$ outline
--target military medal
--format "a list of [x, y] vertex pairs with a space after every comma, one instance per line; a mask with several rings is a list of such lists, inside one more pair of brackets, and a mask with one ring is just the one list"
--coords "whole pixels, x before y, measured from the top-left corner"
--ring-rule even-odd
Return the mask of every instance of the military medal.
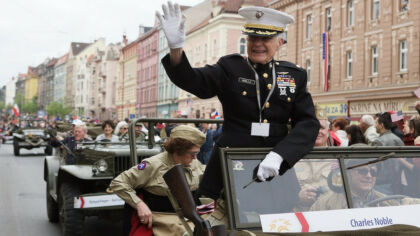
[[279, 87], [280, 91], [280, 95], [287, 95], [286, 92], [286, 87]]

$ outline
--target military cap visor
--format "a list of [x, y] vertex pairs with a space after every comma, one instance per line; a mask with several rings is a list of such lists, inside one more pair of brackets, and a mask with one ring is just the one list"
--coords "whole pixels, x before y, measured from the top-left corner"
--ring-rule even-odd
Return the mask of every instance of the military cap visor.
[[254, 36], [265, 37], [273, 37], [280, 33], [284, 31], [287, 25], [294, 22], [294, 18], [286, 13], [275, 10], [270, 8], [258, 7], [244, 7], [238, 10], [238, 14], [245, 18], [246, 22], [243, 31], [242, 29], [243, 34]]

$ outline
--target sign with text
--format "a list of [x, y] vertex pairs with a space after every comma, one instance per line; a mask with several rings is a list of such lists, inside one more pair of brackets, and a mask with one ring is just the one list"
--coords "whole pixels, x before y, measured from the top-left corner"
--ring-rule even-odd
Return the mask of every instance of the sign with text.
[[373, 115], [379, 113], [389, 111], [402, 111], [404, 114], [409, 113], [416, 113], [414, 106], [415, 98], [409, 98], [405, 99], [380, 100], [363, 101], [357, 102], [350, 102], [349, 107], [350, 116], [355, 116], [369, 114]]
[[348, 107], [346, 103], [330, 103], [326, 104], [319, 104], [320, 107], [325, 110], [326, 113], [328, 117], [332, 116], [336, 117], [337, 116], [347, 116]]
[[367, 229], [387, 226], [395, 224], [400, 224], [411, 225], [419, 227], [420, 225], [420, 205], [405, 205], [403, 206], [377, 207], [369, 208], [346, 209], [336, 210], [291, 213], [275, 214], [260, 215], [260, 218], [263, 232], [305, 232], [328, 231], [351, 230]]
[[124, 201], [115, 194], [108, 194], [106, 195], [98, 195], [86, 196], [74, 197], [74, 208], [89, 208], [108, 207], [122, 206], [124, 205]]

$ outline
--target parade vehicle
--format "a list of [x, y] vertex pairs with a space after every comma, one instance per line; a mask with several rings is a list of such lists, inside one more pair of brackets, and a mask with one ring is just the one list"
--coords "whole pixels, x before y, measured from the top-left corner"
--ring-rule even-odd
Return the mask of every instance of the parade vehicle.
[[[174, 208], [179, 209], [180, 215], [192, 221], [197, 229], [195, 235], [225, 235], [279, 235], [284, 232], [290, 235], [420, 235], [420, 224], [418, 220], [420, 216], [420, 188], [418, 181], [420, 150], [416, 147], [343, 147], [315, 148], [283, 175], [266, 182], [257, 182], [253, 173], [255, 168], [270, 150], [265, 148], [221, 148], [221, 158], [224, 183], [224, 199], [228, 222], [225, 232], [219, 233], [225, 229], [216, 229], [197, 217], [193, 210], [194, 201], [188, 201], [189, 192], [183, 188], [182, 178], [178, 181], [173, 181], [173, 176], [177, 171], [173, 168], [164, 177], [175, 199]], [[316, 199], [305, 206], [301, 212], [304, 200], [300, 194], [308, 187], [312, 187]], [[291, 181], [297, 176], [297, 186]]]
[[13, 148], [15, 156], [19, 156], [21, 147], [29, 150], [35, 148], [40, 148], [44, 147], [45, 149], [44, 151], [46, 155], [51, 155], [53, 150], [50, 144], [50, 136], [46, 130], [44, 121], [37, 121], [30, 120], [26, 121], [21, 121], [21, 128], [13, 132]]
[[[63, 235], [82, 235], [85, 216], [97, 216], [104, 219], [119, 220], [123, 219], [124, 201], [107, 188], [112, 179], [119, 175], [120, 173], [141, 162], [142, 159], [150, 157], [163, 151], [163, 145], [165, 137], [158, 138], [154, 128], [157, 123], [196, 123], [207, 122], [209, 123], [222, 122], [213, 120], [171, 119], [160, 119], [144, 118], [132, 122], [129, 127], [129, 136], [128, 141], [114, 142], [87, 142], [79, 143], [74, 151], [69, 150], [65, 145], [56, 149], [56, 154], [53, 156], [46, 156], [44, 163], [44, 179], [46, 182], [46, 201], [48, 218], [50, 222], [60, 222]], [[135, 127], [136, 123], [142, 123], [147, 124], [148, 129], [146, 138], [142, 141], [136, 140], [136, 132]], [[74, 164], [67, 164], [64, 162], [66, 155], [73, 155], [74, 159]], [[94, 132], [88, 131], [94, 139]]]
[[[420, 151], [417, 147], [343, 147], [315, 148], [292, 168], [283, 175], [275, 178], [271, 181], [260, 183], [252, 181], [254, 177], [251, 170], [265, 157], [269, 150], [259, 149], [222, 149], [221, 154], [225, 187], [225, 197], [229, 221], [229, 228], [236, 230], [251, 230], [269, 232], [303, 232], [363, 230], [398, 224], [420, 226], [420, 224], [408, 218], [418, 219], [418, 212], [416, 207], [420, 206], [420, 192], [417, 174], [420, 170], [417, 164]], [[300, 198], [300, 194], [308, 187], [312, 187], [316, 196], [315, 201], [304, 204], [305, 200]], [[293, 174], [297, 177], [298, 185], [293, 185]], [[401, 209], [405, 212], [402, 216]]]

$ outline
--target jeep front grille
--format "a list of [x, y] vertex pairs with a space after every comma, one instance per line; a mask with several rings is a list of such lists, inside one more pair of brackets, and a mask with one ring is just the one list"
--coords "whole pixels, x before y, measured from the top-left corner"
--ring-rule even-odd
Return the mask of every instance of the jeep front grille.
[[114, 176], [117, 176], [122, 172], [130, 168], [130, 156], [116, 156], [114, 159]]

